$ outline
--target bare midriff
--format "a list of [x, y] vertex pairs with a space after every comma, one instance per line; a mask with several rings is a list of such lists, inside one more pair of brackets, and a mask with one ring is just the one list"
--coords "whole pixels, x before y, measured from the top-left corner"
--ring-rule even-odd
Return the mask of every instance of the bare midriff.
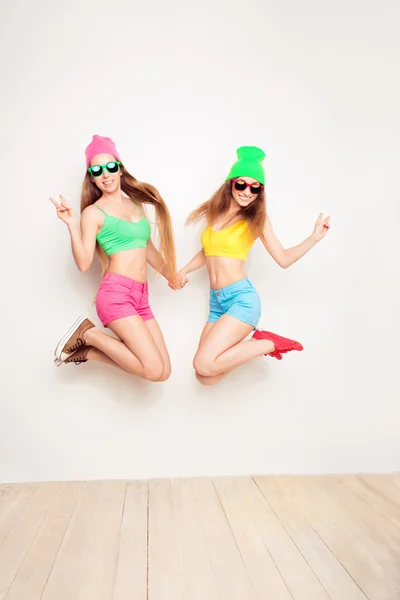
[[109, 257], [110, 262], [108, 267], [107, 272], [114, 273], [130, 278], [138, 282], [143, 283], [147, 282], [147, 248], [136, 248], [133, 249], [121, 251], [114, 254]]
[[234, 258], [221, 257], [217, 256], [206, 256], [206, 264], [209, 276], [210, 283], [210, 287], [215, 290], [228, 286], [247, 277], [247, 276], [244, 270], [245, 261]]

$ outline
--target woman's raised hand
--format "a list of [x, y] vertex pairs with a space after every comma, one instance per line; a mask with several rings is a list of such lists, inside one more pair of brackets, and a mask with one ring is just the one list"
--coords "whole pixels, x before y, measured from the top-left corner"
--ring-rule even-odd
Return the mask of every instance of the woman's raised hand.
[[59, 195], [60, 201], [61, 202], [57, 202], [54, 198], [50, 197], [51, 202], [52, 202], [56, 209], [57, 216], [65, 223], [69, 226], [71, 224], [75, 221], [75, 216], [72, 208], [68, 204], [65, 198], [61, 195]]
[[330, 223], [329, 225], [330, 218], [329, 216], [323, 219], [323, 215], [324, 214], [320, 213], [314, 227], [314, 230], [312, 235], [316, 241], [321, 241], [325, 236], [327, 232], [330, 228]]

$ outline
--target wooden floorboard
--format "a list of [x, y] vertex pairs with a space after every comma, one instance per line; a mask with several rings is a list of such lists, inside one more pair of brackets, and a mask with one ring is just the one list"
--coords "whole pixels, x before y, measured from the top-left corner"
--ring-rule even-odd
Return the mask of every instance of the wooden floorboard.
[[300, 511], [349, 575], [370, 600], [390, 600], [394, 598], [398, 598], [396, 586], [391, 582], [370, 551], [368, 546], [354, 534], [354, 529], [348, 527], [349, 523], [346, 512], [342, 506], [336, 504], [332, 494], [326, 493], [325, 488], [326, 481], [319, 487], [317, 478], [280, 478], [280, 487], [295, 506]]
[[175, 524], [171, 484], [169, 480], [150, 481], [149, 488], [149, 513], [148, 536], [148, 600], [165, 600], [170, 597], [179, 600], [184, 600], [184, 591], [177, 529]]
[[249, 515], [288, 588], [294, 600], [329, 600], [329, 596], [307, 561], [267, 501], [252, 478], [242, 478], [236, 482], [236, 486], [243, 500], [243, 510]]
[[134, 600], [144, 600], [147, 596], [147, 558], [148, 512], [148, 482], [129, 482], [127, 486], [120, 535], [118, 554], [116, 564], [115, 580], [112, 600], [125, 600], [128, 590]]
[[46, 514], [42, 520], [34, 539], [18, 570], [7, 595], [7, 600], [20, 600], [24, 599], [35, 600], [40, 600], [56, 558], [78, 498], [82, 488], [82, 484], [66, 483], [60, 486], [56, 493]]
[[257, 596], [242, 556], [238, 547], [230, 525], [227, 519], [214, 485], [212, 479], [195, 479], [193, 483], [196, 498], [200, 511], [200, 518], [205, 535], [221, 599], [242, 600], [256, 600]]
[[[285, 491], [285, 478], [256, 477], [256, 482], [268, 502], [322, 584], [330, 597], [334, 600], [346, 598], [346, 600], [365, 600], [365, 596], [357, 584], [351, 577], [307, 520], [290, 499]], [[286, 482], [291, 480], [286, 478]]]
[[232, 477], [137, 481], [0, 484], [0, 600], [400, 600], [400, 474], [372, 474], [295, 477]]
[[227, 519], [229, 523], [239, 551], [256, 593], [256, 597], [262, 599], [272, 597], [277, 600], [290, 600], [292, 596], [275, 562], [253, 520], [253, 516], [246, 503], [246, 499], [241, 493], [240, 487], [235, 479], [215, 479], [214, 483]]
[[86, 600], [111, 600], [113, 592], [126, 488], [126, 483], [120, 482], [91, 482], [85, 484], [70, 521], [44, 591], [41, 600], [69, 600], [73, 599]]
[[4, 490], [1, 500], [0, 517], [0, 548], [23, 511], [26, 505], [38, 486], [38, 484], [21, 484], [20, 486], [16, 486], [11, 489], [9, 494]]
[[207, 544], [207, 540], [201, 518], [201, 508], [195, 496], [191, 479], [179, 479], [171, 481], [172, 498], [174, 513], [174, 519], [180, 552], [183, 585], [185, 597], [195, 600], [201, 600], [205, 598], [209, 600], [219, 600], [220, 596], [216, 577]]
[[355, 502], [347, 495], [343, 495], [336, 482], [335, 478], [302, 478], [302, 485], [311, 491], [315, 503], [319, 503], [324, 507], [329, 507], [330, 512], [354, 541], [369, 558], [369, 566], [374, 568], [374, 573], [382, 573], [391, 583], [395, 589], [399, 589], [400, 571], [399, 555], [392, 538], [388, 533], [386, 526], [381, 530], [383, 519], [376, 511], [368, 511], [364, 501]]
[[0, 600], [4, 599], [15, 577], [31, 546], [42, 523], [47, 515], [49, 509], [59, 488], [59, 484], [53, 483], [46, 483], [37, 487], [26, 503], [17, 520], [0, 547], [0, 565], [2, 565], [0, 576]]
[[338, 479], [342, 485], [349, 487], [353, 492], [355, 494], [377, 510], [382, 516], [399, 529], [400, 527], [400, 507], [390, 500], [377, 489], [371, 486], [365, 481], [359, 477], [353, 476], [343, 476]]

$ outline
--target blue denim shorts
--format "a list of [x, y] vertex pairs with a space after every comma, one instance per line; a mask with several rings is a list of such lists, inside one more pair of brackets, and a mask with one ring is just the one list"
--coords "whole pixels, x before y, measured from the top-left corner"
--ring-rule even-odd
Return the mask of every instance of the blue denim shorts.
[[249, 324], [256, 328], [261, 316], [261, 303], [258, 293], [249, 280], [245, 278], [233, 284], [217, 290], [210, 289], [210, 310], [208, 322], [216, 322], [222, 315], [227, 314], [241, 321]]

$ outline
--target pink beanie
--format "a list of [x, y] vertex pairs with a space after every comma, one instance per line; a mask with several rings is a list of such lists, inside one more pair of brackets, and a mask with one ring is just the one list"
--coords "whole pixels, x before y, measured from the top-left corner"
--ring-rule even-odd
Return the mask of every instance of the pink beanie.
[[101, 153], [105, 153], [113, 155], [117, 160], [120, 160], [120, 157], [116, 148], [116, 146], [112, 139], [110, 138], [97, 135], [93, 135], [92, 141], [87, 147], [85, 151], [86, 159], [86, 168], [88, 168], [90, 164], [91, 159], [96, 155]]

